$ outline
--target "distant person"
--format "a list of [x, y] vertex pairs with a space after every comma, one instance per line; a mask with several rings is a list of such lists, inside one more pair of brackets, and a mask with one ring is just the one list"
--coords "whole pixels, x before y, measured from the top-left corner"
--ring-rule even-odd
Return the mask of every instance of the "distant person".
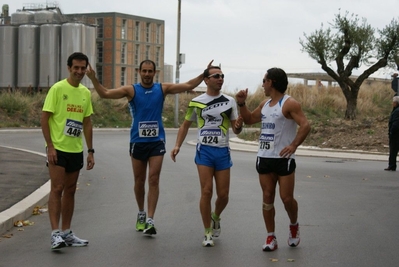
[[[91, 115], [93, 111], [90, 92], [85, 86], [80, 83], [85, 75], [88, 64], [88, 56], [78, 52], [70, 55], [67, 61], [69, 77], [56, 83], [49, 89], [42, 109], [41, 122], [41, 127], [46, 144], [47, 156], [47, 161], [51, 182], [51, 186], [48, 204], [49, 216], [52, 230], [51, 237], [51, 249], [59, 249], [66, 246], [87, 246], [89, 241], [77, 237], [71, 229], [71, 224], [75, 202], [74, 198], [80, 170], [84, 166], [82, 133], [83, 134], [88, 148], [87, 165], [86, 169], [91, 170], [95, 165], [93, 154], [94, 153], [93, 144]], [[61, 229], [60, 228], [60, 218], [62, 218]]]
[[393, 108], [391, 112], [388, 126], [389, 142], [389, 160], [388, 167], [383, 170], [387, 171], [396, 171], [397, 165], [397, 155], [399, 151], [399, 108], [398, 110], [399, 104], [399, 96], [394, 96], [393, 99], [392, 104]]
[[[229, 200], [230, 170], [232, 166], [229, 144], [229, 129], [230, 125], [235, 125], [237, 117], [237, 109], [235, 99], [220, 92], [224, 82], [224, 75], [219, 67], [213, 66], [204, 70], [204, 81], [207, 86], [206, 92], [192, 99], [189, 104], [185, 119], [178, 132], [175, 146], [170, 154], [173, 161], [176, 161], [176, 157], [191, 125], [193, 121], [196, 121], [198, 126], [197, 141], [195, 160], [197, 167], [201, 187], [200, 210], [205, 231], [205, 237], [201, 244], [205, 247], [214, 246], [213, 237], [218, 237], [221, 231], [220, 224], [220, 215], [227, 205]], [[213, 212], [211, 203], [213, 191], [213, 179], [215, 179], [217, 198], [215, 202], [215, 208]], [[243, 128], [240, 127], [236, 128], [232, 126], [234, 134], [239, 134]]]
[[[274, 205], [277, 182], [279, 185], [279, 193], [290, 220], [289, 231], [288, 246], [297, 247], [300, 241], [298, 218], [298, 204], [294, 197], [295, 171], [296, 167], [295, 158], [295, 152], [299, 145], [304, 141], [311, 129], [310, 125], [301, 108], [301, 105], [293, 98], [285, 94], [288, 83], [287, 75], [282, 69], [276, 68], [270, 68], [266, 73], [263, 80], [263, 85], [265, 96], [271, 98], [263, 100], [257, 108], [252, 112], [246, 107], [245, 103], [248, 93], [248, 89], [239, 91], [236, 95], [237, 104], [240, 108], [240, 114], [245, 124], [261, 123], [261, 130], [259, 138], [259, 145], [256, 163], [256, 168], [259, 175], [260, 184], [263, 192], [263, 215], [268, 235], [265, 243], [262, 247], [264, 251], [272, 251], [278, 248], [275, 230], [275, 209]], [[239, 120], [235, 127], [241, 127]], [[297, 125], [299, 126], [298, 132]]]
[[394, 92], [395, 92], [395, 96], [399, 95], [398, 94], [399, 82], [398, 73], [394, 73], [392, 76], [391, 87]]
[[[114, 99], [126, 98], [129, 106], [132, 119], [129, 152], [131, 159], [134, 177], [134, 191], [139, 211], [137, 216], [136, 227], [136, 231], [142, 231], [146, 235], [154, 235], [157, 233], [154, 221], [154, 217], [159, 195], [159, 181], [164, 155], [166, 153], [165, 142], [165, 131], [163, 126], [162, 117], [163, 106], [166, 95], [179, 93], [192, 90], [200, 84], [203, 80], [203, 74], [200, 75], [185, 83], [176, 84], [170, 83], [154, 83], [154, 77], [156, 74], [156, 66], [154, 62], [150, 60], [145, 60], [140, 63], [139, 72], [142, 82], [113, 89], [107, 89], [98, 82], [93, 69], [90, 65], [87, 74], [99, 96], [103, 98]], [[147, 199], [148, 217], [145, 208], [145, 187], [147, 168], [148, 166], [148, 186], [149, 186]]]

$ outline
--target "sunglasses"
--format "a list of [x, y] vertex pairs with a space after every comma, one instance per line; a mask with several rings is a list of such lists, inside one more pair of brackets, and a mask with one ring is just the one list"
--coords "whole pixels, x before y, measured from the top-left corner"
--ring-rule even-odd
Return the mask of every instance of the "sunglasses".
[[213, 78], [217, 79], [221, 78], [224, 79], [224, 74], [221, 74], [218, 73], [210, 75], [209, 74], [208, 78], [214, 77]]

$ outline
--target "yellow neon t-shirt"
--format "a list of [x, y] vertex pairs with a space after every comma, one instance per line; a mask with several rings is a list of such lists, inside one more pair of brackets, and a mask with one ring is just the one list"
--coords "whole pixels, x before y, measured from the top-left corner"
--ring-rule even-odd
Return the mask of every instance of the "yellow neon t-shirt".
[[54, 84], [48, 92], [42, 110], [44, 111], [53, 113], [49, 119], [49, 123], [51, 138], [55, 149], [65, 152], [74, 153], [83, 152], [83, 143], [82, 139], [83, 131], [83, 119], [93, 114], [93, 111], [91, 99], [91, 93], [85, 86], [81, 84], [77, 87], [71, 86], [66, 79], [64, 79]]

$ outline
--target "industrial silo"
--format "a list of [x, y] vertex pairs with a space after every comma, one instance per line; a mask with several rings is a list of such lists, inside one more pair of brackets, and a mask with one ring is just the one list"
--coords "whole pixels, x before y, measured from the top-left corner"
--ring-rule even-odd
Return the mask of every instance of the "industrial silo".
[[[96, 28], [93, 26], [85, 25], [83, 26], [82, 47], [82, 53], [86, 54], [88, 56], [90, 65], [96, 70]], [[91, 81], [86, 75], [85, 77], [82, 81], [82, 84], [89, 88], [93, 88], [92, 82]]]
[[21, 89], [28, 89], [28, 91], [37, 88], [38, 84], [38, 63], [39, 41], [39, 25], [20, 25], [18, 32], [18, 57], [17, 86]]
[[40, 24], [59, 23], [60, 21], [59, 16], [55, 11], [51, 10], [39, 10], [34, 13], [34, 24]]
[[0, 88], [7, 88], [14, 89], [16, 86], [17, 69], [18, 35], [18, 27], [14, 26], [2, 25], [0, 28]]
[[60, 73], [61, 79], [65, 78], [69, 76], [67, 65], [67, 60], [70, 55], [75, 52], [82, 52], [82, 38], [83, 24], [79, 23], [66, 23], [61, 25], [61, 63], [60, 61], [61, 66], [60, 68], [61, 72]]
[[55, 83], [60, 80], [60, 55], [61, 25], [55, 24], [44, 24], [40, 26], [40, 39], [39, 78], [39, 88], [49, 88]]
[[11, 16], [11, 24], [16, 25], [28, 24], [32, 23], [34, 18], [34, 14], [28, 11], [18, 11], [20, 12], [12, 13]]

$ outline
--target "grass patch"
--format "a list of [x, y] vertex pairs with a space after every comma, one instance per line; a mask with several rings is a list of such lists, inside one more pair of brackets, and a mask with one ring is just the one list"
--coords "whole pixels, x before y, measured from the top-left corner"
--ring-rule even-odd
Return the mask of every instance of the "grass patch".
[[[328, 125], [331, 119], [339, 118], [343, 118], [346, 110], [346, 101], [340, 87], [323, 87], [325, 88], [310, 87], [298, 84], [290, 85], [286, 92], [300, 102], [306, 115], [312, 124], [312, 129]], [[41, 109], [43, 105], [46, 93], [27, 94], [16, 92], [9, 93], [4, 91], [0, 93], [0, 128], [11, 127], [40, 127], [40, 123]], [[393, 93], [389, 84], [381, 84], [375, 83], [372, 85], [363, 85], [359, 92], [357, 110], [357, 120], [361, 121], [370, 118], [385, 116], [389, 116], [392, 106], [392, 99]], [[92, 97], [94, 112], [95, 112], [92, 118], [94, 127], [114, 128], [119, 127], [130, 127], [132, 121], [126, 99], [115, 100], [101, 99], [93, 89], [92, 92]], [[174, 127], [175, 115], [175, 95], [168, 95], [165, 99], [164, 105], [163, 120], [165, 127]], [[195, 95], [188, 93], [181, 93], [178, 99], [179, 106], [178, 115], [178, 121], [180, 125], [183, 122], [187, 106], [189, 102]], [[246, 104], [250, 110], [254, 110], [265, 99], [263, 88], [259, 87], [254, 93], [249, 95]], [[258, 124], [252, 126], [252, 128], [260, 128]], [[192, 126], [196, 127], [194, 123]]]

